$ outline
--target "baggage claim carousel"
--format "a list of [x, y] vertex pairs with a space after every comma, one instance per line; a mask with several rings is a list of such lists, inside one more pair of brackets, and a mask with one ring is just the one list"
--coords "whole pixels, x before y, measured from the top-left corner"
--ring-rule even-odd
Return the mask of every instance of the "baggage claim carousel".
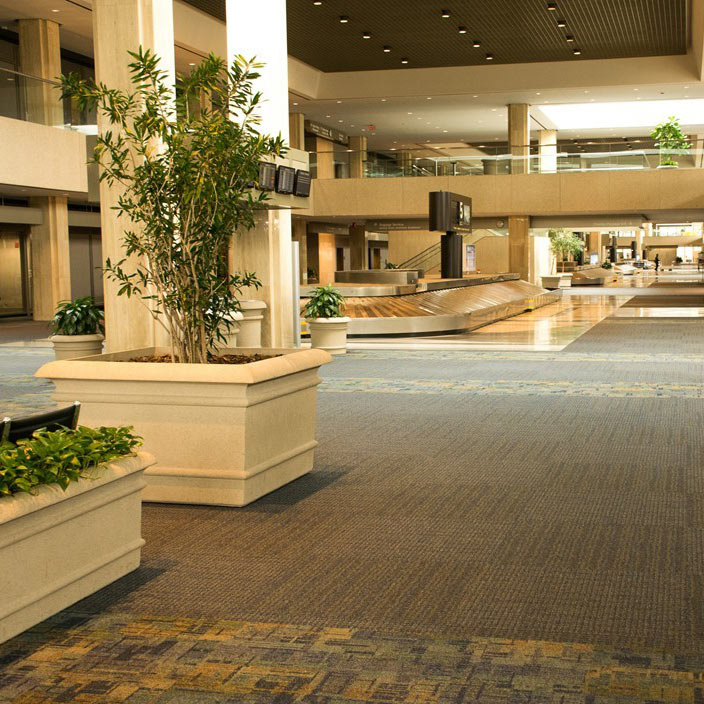
[[[423, 335], [443, 334], [468, 331], [554, 302], [559, 295], [519, 279], [518, 274], [509, 273], [484, 275], [474, 274], [457, 279], [424, 278], [422, 270], [386, 270], [336, 272], [334, 285], [345, 297], [344, 314], [351, 319], [347, 335], [357, 337]], [[301, 288], [302, 307], [313, 286]]]

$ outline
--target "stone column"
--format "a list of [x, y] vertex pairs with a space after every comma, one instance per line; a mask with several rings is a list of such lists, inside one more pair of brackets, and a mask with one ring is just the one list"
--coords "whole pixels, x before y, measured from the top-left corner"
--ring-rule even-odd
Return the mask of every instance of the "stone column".
[[289, 144], [291, 148], [302, 150], [305, 150], [305, 130], [304, 126], [305, 122], [305, 117], [303, 113], [289, 113]]
[[307, 236], [307, 222], [299, 217], [293, 219], [292, 226], [292, 234], [293, 240], [299, 242], [299, 281], [301, 285], [307, 285], [307, 270], [308, 266], [307, 261], [307, 253], [308, 249]]
[[350, 265], [352, 270], [364, 270], [368, 269], [367, 247], [365, 226], [362, 224], [354, 224], [349, 227], [350, 241]]
[[527, 104], [511, 104], [507, 106], [508, 108], [508, 131], [509, 151], [511, 155], [518, 158], [512, 159], [511, 174], [522, 174], [529, 173], [530, 169], [530, 164], [528, 158], [530, 151], [530, 106]]
[[509, 269], [511, 273], [518, 273], [521, 280], [530, 281], [531, 267], [531, 255], [532, 249], [530, 245], [530, 218], [527, 216], [509, 216], [508, 221], [509, 243]]
[[539, 131], [539, 155], [540, 173], [557, 173], [557, 130], [549, 130], [545, 129]]
[[334, 149], [333, 142], [320, 137], [315, 137], [316, 161], [316, 179], [335, 179], [334, 158]]
[[348, 148], [352, 150], [350, 155], [349, 178], [364, 178], [365, 163], [367, 160], [367, 146], [368, 140], [366, 136], [354, 136], [349, 138], [349, 143]]
[[587, 253], [590, 254], [594, 253], [598, 255], [601, 260], [601, 236], [599, 232], [590, 232], [587, 236]]
[[[317, 232], [307, 232], [306, 241], [307, 239], [307, 269], [311, 270], [314, 274], [314, 278], [319, 282], [320, 272], [320, 265], [319, 236]], [[311, 283], [309, 279], [308, 283]]]
[[[260, 3], [246, 3], [241, 0], [226, 0], [227, 59], [230, 64], [236, 55], [255, 56], [264, 65], [254, 87], [264, 97], [257, 109], [261, 119], [259, 128], [263, 134], [281, 134], [285, 142], [289, 142], [287, 25], [286, 20], [286, 0], [268, 0], [265, 13]], [[255, 272], [263, 285], [259, 290], [248, 292], [247, 296], [266, 301], [267, 307], [262, 327], [262, 346], [291, 347], [293, 343], [293, 292], [291, 212], [287, 210], [267, 210], [258, 215], [253, 230], [236, 234], [234, 245], [234, 263], [237, 270]]]
[[[160, 68], [168, 73], [170, 83], [175, 83], [175, 68], [172, 0], [93, 0], [93, 33], [96, 80], [114, 88], [126, 91], [133, 91], [128, 65], [132, 60], [127, 51], [137, 51], [140, 46], [153, 51], [160, 59]], [[106, 333], [106, 351], [112, 351], [168, 344], [168, 335], [154, 320], [147, 306], [135, 297], [117, 296], [119, 285], [105, 278], [104, 282]], [[102, 182], [100, 188], [102, 257], [117, 262], [124, 256], [122, 244], [123, 232], [127, 224], [124, 218], [119, 218], [115, 209], [121, 191]], [[98, 113], [98, 128], [101, 133], [113, 129], [106, 117]]]
[[[71, 298], [67, 200], [65, 197], [38, 197], [30, 199], [30, 205], [42, 211], [42, 224], [31, 227], [32, 306], [34, 320], [51, 320], [59, 302]], [[43, 19], [19, 19], [19, 48], [20, 70], [24, 73], [54, 82], [61, 73], [61, 62], [58, 23]], [[63, 125], [63, 110], [58, 91], [53, 83], [21, 79], [25, 84], [25, 92], [27, 103], [27, 118], [31, 121], [50, 126]]]

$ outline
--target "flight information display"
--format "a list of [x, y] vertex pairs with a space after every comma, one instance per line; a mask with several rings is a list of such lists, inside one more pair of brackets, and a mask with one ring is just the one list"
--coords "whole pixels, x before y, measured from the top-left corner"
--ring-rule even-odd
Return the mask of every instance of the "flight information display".
[[300, 170], [296, 170], [295, 178], [294, 195], [301, 197], [309, 197], [311, 188], [311, 177], [309, 171], [298, 169]]
[[259, 162], [259, 188], [264, 191], [271, 191], [275, 190], [276, 184], [276, 165], [270, 162]]
[[278, 166], [277, 170], [276, 189], [277, 192], [283, 194], [292, 194], [294, 191], [295, 175], [296, 171], [294, 168], [285, 166]]

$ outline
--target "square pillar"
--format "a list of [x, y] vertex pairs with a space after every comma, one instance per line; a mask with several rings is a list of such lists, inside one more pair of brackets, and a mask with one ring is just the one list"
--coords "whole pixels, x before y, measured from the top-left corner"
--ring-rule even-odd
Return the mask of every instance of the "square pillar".
[[305, 117], [303, 113], [289, 113], [289, 146], [294, 149], [305, 150], [305, 130], [304, 125], [305, 121]]
[[509, 271], [512, 273], [518, 273], [521, 280], [530, 281], [531, 269], [530, 220], [529, 216], [509, 216], [508, 221], [509, 243]]
[[334, 148], [332, 142], [323, 138], [315, 137], [316, 167], [316, 179], [335, 179], [334, 156]]
[[557, 173], [557, 130], [539, 130], [539, 159], [540, 173]]
[[302, 285], [307, 285], [308, 281], [307, 271], [308, 267], [307, 260], [308, 247], [307, 236], [307, 222], [299, 217], [293, 219], [292, 226], [292, 234], [293, 240], [299, 243], [299, 283]]
[[[319, 282], [320, 278], [320, 249], [319, 234], [316, 232], [307, 232], [306, 241], [307, 239], [307, 271], [311, 273], [307, 276], [309, 284]], [[316, 281], [311, 281], [313, 279]]]
[[528, 158], [530, 154], [530, 106], [527, 104], [511, 104], [507, 106], [508, 108], [508, 135], [509, 151], [512, 156], [517, 158], [512, 159], [511, 168], [511, 174], [522, 174], [529, 173], [530, 169], [530, 163]]
[[353, 151], [350, 154], [349, 178], [364, 178], [365, 172], [365, 164], [367, 160], [367, 148], [368, 140], [366, 136], [354, 136], [349, 138], [349, 149]]
[[350, 241], [350, 265], [352, 270], [364, 270], [368, 269], [368, 265], [366, 233], [364, 224], [354, 224], [349, 227]]

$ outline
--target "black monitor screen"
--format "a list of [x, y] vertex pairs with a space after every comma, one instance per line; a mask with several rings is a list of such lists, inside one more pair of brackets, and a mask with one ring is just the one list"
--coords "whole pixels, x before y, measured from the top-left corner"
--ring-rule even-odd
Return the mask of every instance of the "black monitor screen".
[[276, 168], [274, 164], [269, 162], [259, 162], [259, 188], [264, 191], [273, 191], [276, 186]]
[[277, 175], [276, 192], [283, 194], [292, 194], [294, 190], [295, 173], [295, 169], [291, 167], [279, 166], [277, 169]]
[[301, 197], [309, 197], [311, 186], [311, 177], [309, 171], [301, 170], [296, 170], [295, 180], [294, 195]]

